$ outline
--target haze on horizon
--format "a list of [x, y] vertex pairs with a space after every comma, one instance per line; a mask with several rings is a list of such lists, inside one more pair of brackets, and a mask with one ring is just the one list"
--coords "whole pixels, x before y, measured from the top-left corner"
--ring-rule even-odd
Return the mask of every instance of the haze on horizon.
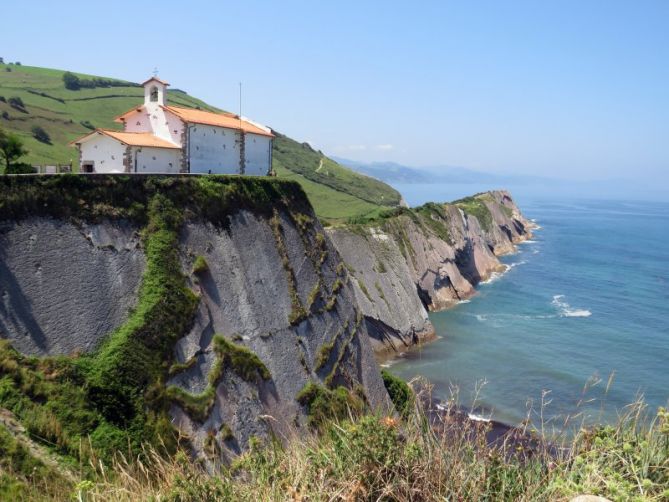
[[140, 82], [156, 68], [175, 87], [225, 109], [238, 111], [238, 82], [243, 81], [243, 113], [330, 154], [359, 161], [392, 161], [408, 165], [457, 165], [493, 173], [543, 176], [575, 180], [632, 178], [665, 187], [669, 186], [667, 139], [669, 135], [669, 2], [646, 0], [635, 2], [601, 1], [527, 2], [423, 2], [416, 4], [393, 2], [282, 3], [193, 1], [189, 3], [117, 1], [98, 20], [86, 1], [54, 2], [43, 0], [3, 5], [4, 26], [0, 34], [0, 57], [27, 65], [59, 68]]

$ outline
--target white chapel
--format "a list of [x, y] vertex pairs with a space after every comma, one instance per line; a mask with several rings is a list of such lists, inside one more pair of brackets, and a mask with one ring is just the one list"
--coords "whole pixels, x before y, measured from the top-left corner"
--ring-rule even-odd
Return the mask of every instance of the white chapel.
[[79, 151], [80, 173], [173, 173], [267, 175], [271, 172], [273, 134], [269, 128], [232, 113], [216, 113], [195, 109], [171, 106], [167, 102], [167, 83], [153, 76], [142, 84], [144, 88], [144, 103], [117, 117], [115, 121], [123, 124], [123, 131], [98, 129], [72, 142]]

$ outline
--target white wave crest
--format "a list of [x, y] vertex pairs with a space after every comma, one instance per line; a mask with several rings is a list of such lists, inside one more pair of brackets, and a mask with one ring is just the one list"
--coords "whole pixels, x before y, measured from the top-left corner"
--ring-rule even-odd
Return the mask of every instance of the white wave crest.
[[564, 301], [565, 295], [553, 295], [552, 305], [557, 308], [561, 317], [588, 317], [592, 315], [591, 311], [584, 309], [575, 309], [570, 306], [570, 304]]
[[473, 421], [483, 422], [487, 422], [486, 423], [491, 421], [491, 419], [483, 417], [479, 415], [472, 413], [468, 413], [468, 418]]

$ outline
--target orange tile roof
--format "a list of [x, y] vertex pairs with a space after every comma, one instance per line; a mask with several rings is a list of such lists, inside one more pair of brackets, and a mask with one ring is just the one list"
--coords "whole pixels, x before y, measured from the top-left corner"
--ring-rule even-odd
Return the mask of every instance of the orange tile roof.
[[181, 119], [186, 122], [216, 126], [240, 130], [249, 133], [271, 137], [275, 136], [272, 133], [245, 120], [240, 120], [238, 116], [230, 113], [214, 113], [201, 110], [169, 106], [162, 107], [169, 111]]
[[160, 79], [156, 77], [152, 77], [148, 79], [141, 84], [139, 85], [143, 86], [149, 82], [154, 81], [154, 80], [166, 86], [167, 86], [171, 85], [167, 82]]
[[121, 123], [123, 123], [127, 117], [133, 114], [142, 112], [144, 108], [143, 105], [141, 105], [130, 110], [114, 118], [114, 122]]
[[71, 142], [70, 145], [79, 144], [94, 134], [100, 134], [108, 136], [120, 142], [130, 146], [152, 147], [159, 148], [180, 149], [180, 146], [165, 140], [161, 139], [149, 132], [129, 132], [115, 131], [103, 129], [96, 129], [95, 131]]

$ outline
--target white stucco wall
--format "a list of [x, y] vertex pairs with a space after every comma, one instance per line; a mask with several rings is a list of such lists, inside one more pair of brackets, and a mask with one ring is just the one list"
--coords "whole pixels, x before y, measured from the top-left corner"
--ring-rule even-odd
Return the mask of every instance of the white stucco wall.
[[136, 167], [136, 173], [164, 173], [175, 174], [180, 172], [181, 151], [173, 149], [145, 147], [133, 147], [132, 152]]
[[151, 132], [161, 138], [181, 146], [184, 124], [179, 118], [154, 104], [146, 105], [142, 111], [136, 112], [125, 119], [125, 132]]
[[245, 175], [267, 175], [270, 169], [271, 141], [271, 137], [253, 134], [246, 134], [245, 141]]
[[232, 129], [223, 128], [199, 124], [192, 124], [189, 135], [190, 140], [189, 153], [191, 173], [205, 174], [210, 172], [214, 174], [239, 174], [240, 168], [240, 149], [239, 132]]
[[100, 173], [120, 173], [125, 171], [123, 163], [124, 155], [126, 147], [119, 142], [105, 135], [97, 134], [81, 144], [81, 164], [92, 161], [94, 164], [94, 171]]

